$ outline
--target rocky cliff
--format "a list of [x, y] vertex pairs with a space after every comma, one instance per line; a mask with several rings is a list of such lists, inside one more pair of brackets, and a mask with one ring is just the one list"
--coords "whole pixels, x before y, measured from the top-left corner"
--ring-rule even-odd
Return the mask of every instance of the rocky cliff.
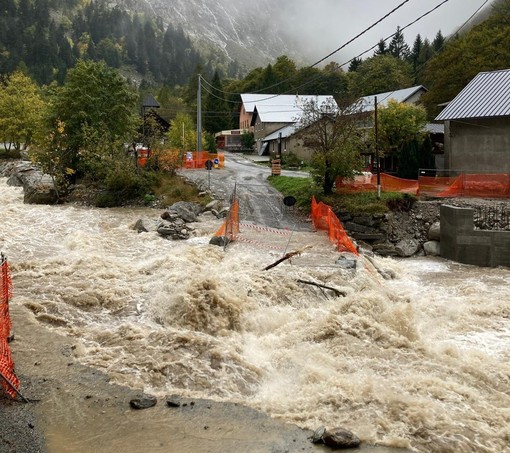
[[181, 26], [186, 34], [196, 43], [203, 54], [208, 55], [213, 59], [218, 52], [223, 54], [230, 60], [235, 60], [250, 67], [266, 64], [275, 60], [277, 56], [286, 55], [295, 58], [297, 54], [296, 49], [280, 31], [285, 27], [276, 25], [281, 21], [283, 8], [282, 3], [269, 0], [261, 0], [254, 2], [243, 0], [217, 0], [213, 1], [201, 0], [114, 0], [113, 3], [128, 11], [141, 12], [160, 18], [165, 25]]

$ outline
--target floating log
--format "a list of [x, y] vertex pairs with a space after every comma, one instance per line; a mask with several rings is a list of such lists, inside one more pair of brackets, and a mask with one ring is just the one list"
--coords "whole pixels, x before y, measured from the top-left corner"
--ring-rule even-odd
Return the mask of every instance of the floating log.
[[318, 287], [322, 289], [325, 289], [333, 291], [337, 297], [341, 297], [340, 296], [344, 297], [348, 294], [346, 292], [333, 287], [318, 283], [311, 281], [304, 280], [300, 279], [296, 280], [300, 283], [306, 284]]
[[311, 246], [307, 246], [302, 249], [295, 251], [286, 253], [284, 256], [273, 263], [265, 267], [264, 270], [268, 270], [275, 267], [281, 263], [293, 257], [294, 256], [299, 255], [304, 251], [309, 248], [311, 248]]

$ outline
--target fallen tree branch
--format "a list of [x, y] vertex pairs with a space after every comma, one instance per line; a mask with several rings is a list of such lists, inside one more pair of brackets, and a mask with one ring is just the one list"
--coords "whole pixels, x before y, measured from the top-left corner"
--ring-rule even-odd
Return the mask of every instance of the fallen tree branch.
[[291, 258], [294, 256], [299, 255], [305, 250], [309, 248], [311, 248], [311, 246], [307, 246], [302, 249], [296, 251], [290, 252], [289, 252], [275, 262], [271, 264], [264, 268], [264, 270], [268, 270]]
[[311, 285], [323, 289], [327, 289], [333, 291], [337, 297], [341, 296], [344, 297], [348, 294], [344, 291], [340, 290], [336, 288], [310, 281], [303, 280], [301, 279], [296, 280], [300, 283]]

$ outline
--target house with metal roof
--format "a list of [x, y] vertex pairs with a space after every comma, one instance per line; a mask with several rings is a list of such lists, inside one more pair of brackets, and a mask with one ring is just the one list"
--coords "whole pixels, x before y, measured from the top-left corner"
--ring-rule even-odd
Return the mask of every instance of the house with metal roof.
[[[360, 127], [366, 129], [372, 129], [374, 126], [373, 122], [376, 99], [378, 108], [386, 108], [391, 100], [401, 103], [415, 105], [419, 104], [421, 96], [428, 91], [423, 85], [418, 85], [409, 88], [374, 94], [362, 97], [357, 101], [361, 113], [360, 118]], [[436, 168], [443, 168], [444, 128], [443, 124], [430, 123], [425, 126], [424, 132], [428, 134], [432, 141]], [[397, 172], [398, 160], [394, 154], [390, 154], [380, 158], [381, 169], [386, 172], [393, 173]], [[365, 160], [365, 165], [367, 169], [375, 168], [375, 156], [372, 150], [362, 154]]]
[[378, 107], [383, 107], [387, 106], [390, 100], [394, 100], [400, 103], [415, 104], [419, 102], [421, 96], [428, 91], [424, 86], [420, 85], [404, 89], [381, 93], [365, 96], [360, 99], [361, 107], [362, 112], [371, 112], [375, 110], [375, 99], [377, 98]]
[[[250, 123], [253, 128], [254, 138], [256, 142], [256, 149], [259, 155], [267, 154], [270, 152], [286, 154], [295, 154], [302, 159], [306, 156], [300, 156], [302, 150], [298, 145], [298, 141], [295, 137], [291, 138], [295, 131], [295, 126], [303, 113], [304, 106], [309, 102], [313, 102], [320, 106], [324, 104], [337, 105], [332, 96], [302, 95], [267, 95], [255, 102], [252, 118]], [[306, 151], [304, 154], [309, 158], [310, 152]]]
[[247, 130], [253, 133], [253, 129], [250, 125], [252, 120], [253, 113], [257, 102], [267, 100], [273, 99], [277, 95], [273, 94], [262, 94], [243, 93], [241, 96], [242, 103], [241, 106], [239, 120], [239, 129], [243, 130]]
[[510, 69], [479, 73], [444, 109], [435, 119], [443, 122], [445, 127], [445, 167], [451, 171], [510, 173]]

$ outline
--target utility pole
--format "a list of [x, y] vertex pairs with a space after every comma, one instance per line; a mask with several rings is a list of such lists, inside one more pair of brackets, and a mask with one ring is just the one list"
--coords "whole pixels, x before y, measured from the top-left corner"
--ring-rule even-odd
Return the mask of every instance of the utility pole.
[[[198, 78], [197, 101], [197, 152], [201, 154], [202, 148], [202, 136], [201, 138], [202, 130], [202, 107], [201, 84], [201, 76], [199, 73]], [[200, 154], [198, 157], [200, 161]]]
[[380, 199], [381, 197], [380, 170], [379, 147], [378, 144], [378, 103], [377, 96], [375, 96], [375, 114], [374, 118], [375, 124], [375, 151], [377, 171], [377, 198]]

